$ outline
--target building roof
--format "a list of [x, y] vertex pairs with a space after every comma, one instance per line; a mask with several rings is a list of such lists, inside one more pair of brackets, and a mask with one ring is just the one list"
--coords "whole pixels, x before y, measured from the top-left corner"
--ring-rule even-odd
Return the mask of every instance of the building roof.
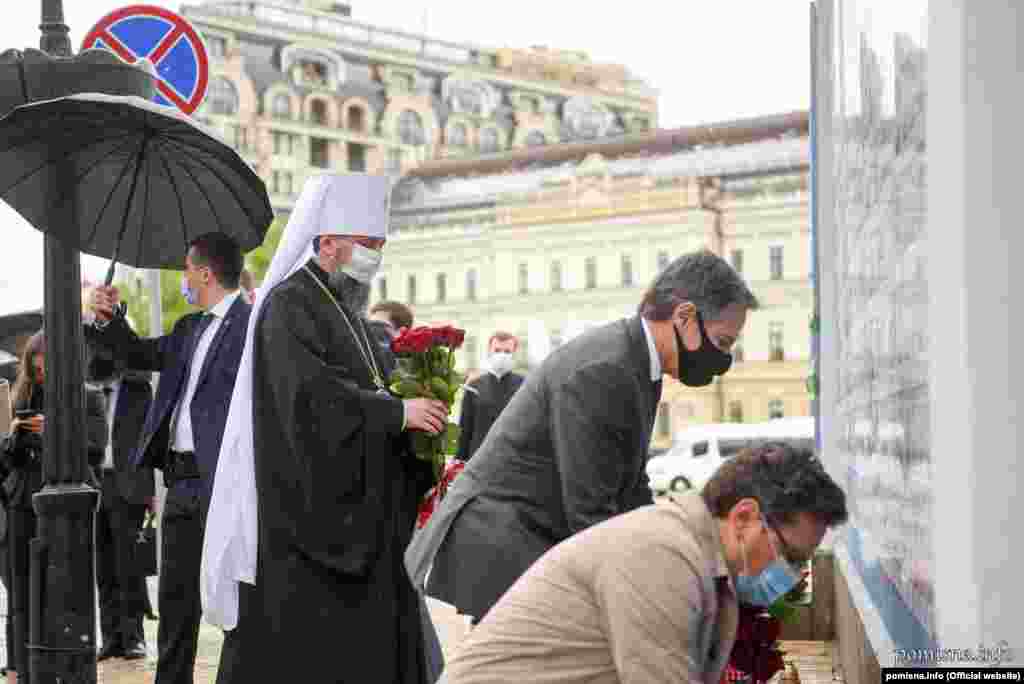
[[662, 156], [707, 147], [740, 145], [761, 140], [807, 136], [809, 129], [809, 117], [806, 111], [795, 112], [673, 129], [664, 129], [651, 132], [592, 141], [543, 146], [494, 155], [462, 159], [446, 159], [426, 162], [409, 172], [409, 176], [419, 178], [462, 177], [473, 175], [495, 174], [533, 167], [580, 161], [596, 153], [609, 160], [633, 155]]
[[[599, 171], [613, 177], [641, 175], [654, 178], [746, 176], [806, 169], [809, 162], [806, 113], [668, 131], [660, 131], [644, 136], [585, 144], [564, 144], [493, 157], [443, 162], [428, 162], [410, 172], [397, 188], [393, 208], [396, 216], [441, 210], [490, 206], [497, 196], [535, 191], [578, 174], [583, 160], [596, 154], [603, 157]], [[430, 167], [463, 173], [432, 174]]]

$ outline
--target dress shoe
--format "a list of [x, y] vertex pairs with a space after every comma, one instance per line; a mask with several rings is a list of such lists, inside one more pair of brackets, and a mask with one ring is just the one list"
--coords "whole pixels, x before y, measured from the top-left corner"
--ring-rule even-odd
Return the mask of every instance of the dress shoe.
[[158, 615], [151, 611], [147, 611], [145, 614], [145, 618], [148, 620], [153, 621], [157, 621], [158, 619]]
[[115, 657], [120, 657], [124, 655], [124, 650], [119, 642], [115, 641], [111, 641], [104, 644], [103, 648], [99, 652], [97, 656], [97, 663]]
[[123, 649], [121, 656], [126, 660], [130, 660], [145, 659], [147, 655], [145, 645], [141, 643], [136, 643]]

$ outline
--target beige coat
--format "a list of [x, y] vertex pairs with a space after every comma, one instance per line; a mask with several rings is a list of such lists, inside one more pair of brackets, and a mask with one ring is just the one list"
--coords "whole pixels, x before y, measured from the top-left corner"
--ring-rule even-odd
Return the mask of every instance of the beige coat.
[[590, 528], [549, 550], [516, 582], [460, 646], [438, 684], [684, 684], [689, 683], [718, 684], [734, 642], [738, 616], [736, 597], [723, 555], [718, 526], [698, 494], [689, 494], [627, 513]]

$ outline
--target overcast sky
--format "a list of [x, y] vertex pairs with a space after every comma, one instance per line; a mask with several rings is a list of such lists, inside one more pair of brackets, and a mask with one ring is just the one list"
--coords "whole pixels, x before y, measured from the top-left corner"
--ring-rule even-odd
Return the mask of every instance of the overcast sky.
[[[537, 45], [588, 52], [593, 60], [623, 64], [659, 91], [660, 126], [674, 127], [809, 108], [809, 0], [675, 0], [636, 0], [602, 3], [579, 0], [352, 0], [352, 13], [355, 20], [415, 32], [425, 32], [434, 37], [492, 47], [527, 47]], [[4, 255], [0, 275], [0, 314], [42, 305], [42, 238], [5, 205], [0, 202], [0, 226]], [[0, 49], [38, 46], [40, 0], [3, 0], [3, 21], [0, 25]], [[87, 30], [108, 12], [131, 3], [120, 0], [64, 0], [64, 7], [76, 51]], [[85, 256], [82, 270], [98, 280], [105, 273], [105, 262]], [[146, 3], [177, 10], [183, 5], [180, 1], [150, 0]]]

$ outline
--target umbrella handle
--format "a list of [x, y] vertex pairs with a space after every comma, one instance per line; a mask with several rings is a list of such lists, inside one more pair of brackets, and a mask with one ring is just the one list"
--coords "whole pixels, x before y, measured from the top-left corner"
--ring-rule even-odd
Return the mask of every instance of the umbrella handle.
[[[113, 281], [117, 262], [112, 259], [104, 282], [105, 287], [110, 287]], [[113, 317], [124, 318], [127, 311], [127, 306], [125, 302], [121, 302], [113, 309]]]

